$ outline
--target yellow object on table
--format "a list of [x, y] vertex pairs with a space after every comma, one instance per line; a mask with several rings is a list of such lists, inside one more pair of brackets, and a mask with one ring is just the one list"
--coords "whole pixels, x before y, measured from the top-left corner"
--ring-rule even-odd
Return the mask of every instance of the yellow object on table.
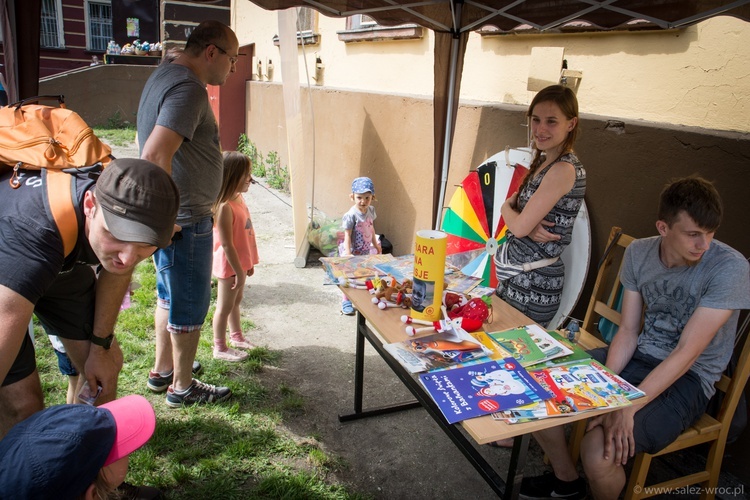
[[447, 236], [444, 232], [432, 230], [417, 231], [414, 256], [414, 273], [411, 312], [411, 318], [437, 322], [440, 318], [442, 298], [444, 283], [445, 265], [447, 242]]

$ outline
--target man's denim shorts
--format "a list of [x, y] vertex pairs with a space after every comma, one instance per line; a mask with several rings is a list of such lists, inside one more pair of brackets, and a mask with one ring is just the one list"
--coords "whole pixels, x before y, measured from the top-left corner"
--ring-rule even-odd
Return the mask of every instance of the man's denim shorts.
[[213, 243], [213, 221], [211, 217], [206, 217], [193, 224], [182, 227], [181, 238], [177, 239], [167, 248], [158, 250], [154, 255], [154, 261], [157, 272], [157, 285], [158, 307], [169, 310], [168, 329], [171, 333], [187, 333], [199, 330], [204, 322], [210, 305]]
[[[654, 400], [649, 402], [635, 414], [634, 429], [634, 437], [636, 444], [636, 453], [643, 452], [656, 453], [671, 443], [685, 430], [700, 418], [705, 412], [708, 400], [703, 392], [700, 379], [695, 373], [688, 371]], [[636, 386], [641, 383], [652, 370], [659, 364], [660, 360], [641, 353], [637, 349], [634, 356], [619, 375], [627, 381]], [[589, 351], [590, 356], [604, 364], [608, 348], [599, 348]]]

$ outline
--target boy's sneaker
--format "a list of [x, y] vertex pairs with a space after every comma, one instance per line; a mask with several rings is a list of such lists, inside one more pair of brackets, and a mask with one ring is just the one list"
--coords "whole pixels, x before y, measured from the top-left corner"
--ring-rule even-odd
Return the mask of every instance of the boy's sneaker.
[[342, 314], [349, 316], [354, 315], [355, 311], [352, 304], [350, 300], [344, 300], [346, 301], [342, 301], [341, 310]]
[[527, 477], [523, 478], [521, 486], [519, 498], [526, 500], [540, 500], [544, 499], [557, 500], [561, 499], [570, 500], [580, 500], [586, 498], [586, 483], [584, 479], [580, 477], [573, 481], [563, 481], [557, 478], [554, 473], [548, 471], [541, 476]]
[[213, 356], [215, 359], [232, 362], [239, 362], [248, 358], [248, 354], [237, 350], [232, 348], [227, 348], [227, 351], [220, 351], [217, 349], [213, 349]]
[[[149, 374], [147, 385], [152, 392], [159, 393], [166, 391], [168, 387], [172, 384], [173, 378], [173, 371], [165, 376], [161, 376], [158, 372], [150, 371]], [[202, 372], [202, 366], [200, 362], [194, 360], [192, 367], [192, 374], [195, 376]]]
[[213, 385], [203, 383], [194, 378], [191, 386], [183, 392], [179, 393], [175, 391], [172, 385], [170, 385], [167, 392], [166, 401], [167, 405], [173, 408], [177, 408], [189, 405], [221, 402], [230, 398], [232, 394], [231, 390], [227, 387], [217, 387]]

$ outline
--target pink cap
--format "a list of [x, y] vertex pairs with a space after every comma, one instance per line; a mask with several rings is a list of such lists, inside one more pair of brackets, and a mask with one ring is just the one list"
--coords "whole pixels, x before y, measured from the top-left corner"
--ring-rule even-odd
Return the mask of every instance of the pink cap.
[[99, 408], [107, 409], [113, 416], [116, 423], [116, 431], [115, 442], [104, 464], [106, 466], [128, 455], [142, 446], [149, 440], [155, 429], [156, 420], [153, 408], [147, 399], [139, 395], [129, 395], [99, 406]]

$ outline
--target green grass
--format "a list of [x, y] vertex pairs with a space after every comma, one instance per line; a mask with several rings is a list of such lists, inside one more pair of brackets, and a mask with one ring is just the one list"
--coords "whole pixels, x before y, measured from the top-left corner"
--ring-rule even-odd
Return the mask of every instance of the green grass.
[[93, 130], [97, 137], [104, 140], [109, 144], [116, 146], [126, 146], [133, 143], [135, 141], [136, 129], [133, 125], [123, 125], [116, 127], [110, 127], [104, 128], [94, 127]]
[[[211, 321], [214, 303], [201, 335], [197, 357], [204, 365], [203, 382], [230, 386], [234, 393], [233, 398], [223, 404], [171, 409], [164, 404], [165, 394], [155, 395], [147, 390], [145, 381], [154, 359], [153, 314], [155, 303], [155, 281], [153, 263], [149, 260], [139, 266], [133, 279], [142, 286], [133, 293], [132, 306], [120, 314], [116, 335], [124, 353], [125, 363], [119, 379], [119, 395], [142, 394], [150, 400], [156, 411], [157, 425], [154, 435], [144, 447], [132, 454], [127, 481], [133, 484], [147, 484], [161, 488], [167, 499], [367, 499], [330, 480], [334, 472], [345, 466], [339, 458], [328, 454], [320, 445], [315, 436], [291, 436], [285, 429], [284, 421], [305, 411], [305, 400], [294, 388], [263, 375], [266, 367], [280, 365], [281, 354], [263, 347], [251, 351], [249, 360], [242, 363], [227, 363], [214, 360], [211, 354]], [[67, 381], [58, 371], [55, 356], [49, 343], [37, 328], [37, 359], [47, 405], [64, 403]], [[247, 322], [248, 336], [252, 339], [252, 323]]]

